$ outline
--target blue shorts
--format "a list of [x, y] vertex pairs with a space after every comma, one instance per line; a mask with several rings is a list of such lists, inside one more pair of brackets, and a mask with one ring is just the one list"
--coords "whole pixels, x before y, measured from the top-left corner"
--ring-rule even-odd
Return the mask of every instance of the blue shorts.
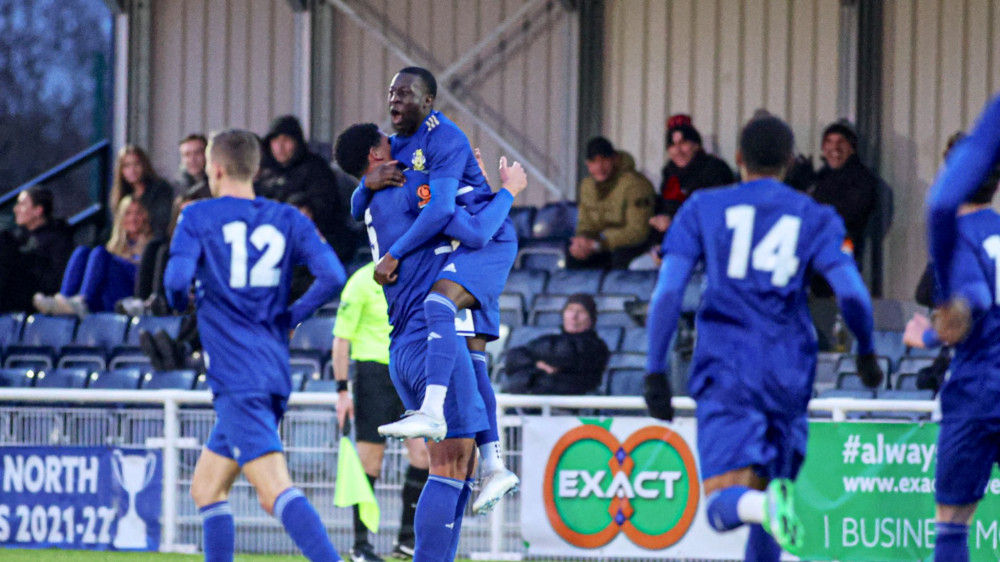
[[[484, 403], [479, 393], [470, 356], [464, 342], [460, 342], [456, 359], [445, 400], [444, 411], [448, 429], [447, 438], [471, 438], [478, 432], [487, 429], [489, 425]], [[421, 338], [411, 338], [407, 341], [395, 340], [390, 347], [390, 376], [398, 394], [407, 410], [417, 410], [422, 405], [426, 381], [425, 373], [426, 339]]]
[[994, 463], [1000, 462], [1000, 420], [992, 419], [952, 419], [946, 416], [941, 421], [937, 445], [937, 461], [935, 477], [935, 500], [938, 504], [949, 505], [963, 505], [977, 502], [983, 498], [985, 489], [989, 480]]
[[207, 448], [213, 452], [236, 461], [241, 466], [268, 453], [284, 451], [278, 431], [278, 426], [286, 410], [287, 396], [258, 393], [217, 394], [212, 401], [216, 414], [216, 421], [206, 444]]
[[706, 400], [697, 402], [696, 416], [698, 425], [697, 433], [702, 479], [710, 478], [733, 470], [750, 467], [760, 476], [768, 479], [781, 478], [795, 478], [805, 458], [808, 430], [807, 416], [779, 416], [754, 409]]
[[451, 254], [437, 279], [448, 279], [462, 286], [478, 301], [478, 307], [472, 311], [476, 333], [495, 339], [499, 337], [500, 316], [499, 305], [499, 298], [504, 288], [518, 251], [518, 241], [503, 241], [491, 240], [483, 248], [476, 250], [461, 246]]

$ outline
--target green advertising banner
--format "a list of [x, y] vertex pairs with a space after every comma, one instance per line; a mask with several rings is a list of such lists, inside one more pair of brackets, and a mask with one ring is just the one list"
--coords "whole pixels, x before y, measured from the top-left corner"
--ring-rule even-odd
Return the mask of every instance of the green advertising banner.
[[[934, 494], [938, 425], [932, 424], [847, 422], [843, 423], [813, 422], [810, 426], [807, 459], [797, 481], [796, 509], [806, 529], [805, 543], [801, 558], [809, 560], [833, 560], [900, 561], [931, 560], [935, 536], [934, 515], [935, 511]], [[1000, 474], [994, 466], [993, 474], [985, 489], [985, 495], [970, 526], [969, 541], [972, 560], [996, 561], [1000, 555]]]

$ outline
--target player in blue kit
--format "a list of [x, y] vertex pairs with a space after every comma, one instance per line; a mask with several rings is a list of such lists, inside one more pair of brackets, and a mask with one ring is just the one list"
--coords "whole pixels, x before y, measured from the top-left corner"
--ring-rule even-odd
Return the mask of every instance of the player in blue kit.
[[750, 121], [741, 131], [736, 159], [744, 181], [736, 186], [696, 192], [680, 209], [663, 244], [664, 259], [648, 317], [649, 350], [644, 395], [652, 417], [672, 420], [671, 391], [666, 375], [668, 346], [676, 326], [686, 283], [696, 263], [704, 262], [708, 281], [697, 314], [697, 338], [689, 384], [690, 395], [697, 401], [698, 449], [710, 525], [720, 532], [751, 524], [745, 560], [778, 561], [782, 547], [794, 551], [802, 542], [801, 526], [793, 511], [792, 482], [804, 461], [807, 432], [807, 405], [811, 396], [818, 348], [807, 305], [807, 286], [811, 273], [822, 274], [835, 290], [845, 320], [858, 339], [858, 371], [867, 385], [874, 388], [883, 380], [873, 350], [871, 301], [851, 256], [841, 251], [846, 228], [832, 207], [821, 205], [780, 182], [793, 158], [793, 133], [781, 119], [769, 117]]
[[[429, 190], [421, 214], [410, 230], [394, 244], [376, 267], [376, 279], [382, 284], [392, 282], [392, 272], [415, 245], [442, 231], [458, 205], [474, 215], [494, 198], [466, 136], [453, 122], [433, 108], [437, 83], [429, 70], [408, 66], [395, 75], [389, 89], [389, 109], [396, 135], [391, 138], [392, 157], [412, 170], [424, 175]], [[394, 423], [380, 427], [380, 434], [400, 438], [424, 437], [437, 438], [447, 430], [441, 415], [441, 404], [448, 389], [446, 376], [456, 355], [454, 316], [461, 309], [473, 310], [476, 335], [468, 341], [481, 391], [492, 419], [496, 407], [488, 376], [485, 350], [486, 342], [499, 336], [499, 298], [517, 253], [517, 236], [512, 222], [507, 218], [482, 249], [460, 246], [443, 268], [423, 304], [431, 335], [425, 362], [428, 375], [428, 390], [420, 409]], [[485, 453], [483, 491], [475, 503], [476, 512], [486, 512], [505, 494], [518, 486], [516, 475], [504, 468], [496, 424], [492, 422], [487, 434], [477, 437], [477, 444]], [[399, 176], [394, 183], [379, 175], [365, 178], [352, 201], [352, 213], [357, 216], [371, 192], [389, 185], [399, 185]]]
[[[259, 169], [260, 147], [257, 137], [248, 131], [230, 130], [213, 135], [206, 149], [208, 182], [214, 199], [192, 204], [181, 213], [173, 238], [164, 282], [170, 304], [178, 310], [185, 309], [192, 280], [196, 280], [197, 315], [217, 419], [192, 475], [191, 493], [203, 520], [204, 551], [206, 561], [233, 561], [235, 530], [227, 495], [241, 471], [257, 491], [261, 506], [280, 521], [307, 558], [316, 561], [341, 561], [319, 516], [303, 494], [291, 482], [277, 429], [291, 391], [288, 344], [288, 331], [336, 294], [345, 282], [345, 272], [329, 245], [321, 239], [313, 223], [293, 207], [255, 196], [251, 181]], [[287, 305], [293, 265], [306, 264], [317, 279], [292, 306]]]
[[968, 541], [969, 523], [988, 483], [992, 468], [1000, 459], [1000, 326], [998, 261], [1000, 257], [1000, 216], [990, 207], [1000, 177], [1000, 99], [999, 95], [989, 103], [972, 133], [953, 147], [928, 196], [928, 233], [937, 288], [935, 298], [936, 305], [933, 329], [925, 318], [917, 316], [908, 324], [904, 342], [915, 347], [929, 347], [941, 343], [956, 345], [949, 375], [940, 392], [941, 413], [935, 482], [936, 520], [934, 561], [962, 562], [970, 559]]
[[[464, 346], [457, 346], [460, 354], [447, 383], [451, 386], [442, 409], [449, 433], [441, 444], [427, 443], [431, 459], [431, 475], [418, 503], [416, 519], [416, 558], [433, 560], [454, 558], [463, 512], [471, 488], [472, 462], [471, 437], [488, 429], [485, 407], [471, 372], [470, 358]], [[390, 322], [393, 327], [390, 349], [390, 373], [406, 408], [417, 408], [421, 402], [428, 383], [421, 357], [427, 352], [429, 331], [423, 314], [422, 301], [453, 250], [451, 238], [436, 236], [416, 250], [399, 266], [394, 283], [383, 285], [389, 307]], [[379, 191], [369, 196], [359, 214], [365, 218], [374, 258], [378, 259], [419, 220], [427, 194], [426, 176], [416, 171], [401, 172], [391, 163], [389, 141], [373, 123], [351, 126], [338, 137], [335, 148], [338, 163], [347, 172], [357, 176], [370, 172], [380, 162], [387, 163], [382, 172], [403, 182], [403, 187]], [[445, 234], [473, 247], [482, 247], [506, 218], [515, 195], [527, 185], [523, 170], [518, 164], [508, 169], [502, 160], [501, 176], [508, 180], [504, 189], [474, 216], [459, 208], [444, 230]], [[477, 430], [472, 427], [479, 414], [487, 424]]]

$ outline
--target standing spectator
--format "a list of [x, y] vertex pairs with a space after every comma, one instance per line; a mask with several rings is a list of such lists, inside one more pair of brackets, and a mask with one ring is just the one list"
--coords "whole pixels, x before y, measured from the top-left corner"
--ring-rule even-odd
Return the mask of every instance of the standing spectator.
[[255, 192], [261, 196], [285, 202], [295, 193], [305, 193], [313, 205], [314, 220], [321, 233], [343, 263], [349, 262], [355, 251], [357, 237], [351, 235], [349, 209], [341, 198], [333, 170], [322, 157], [308, 150], [301, 125], [295, 116], [287, 115], [276, 118], [272, 123], [263, 141], [263, 156], [260, 175], [255, 184]]
[[589, 175], [581, 181], [578, 200], [579, 212], [576, 233], [570, 241], [567, 268], [603, 268], [626, 269], [630, 261], [644, 251], [650, 231], [648, 225], [653, 209], [655, 193], [651, 182], [635, 170], [635, 162], [630, 154], [615, 149], [609, 140], [603, 137], [596, 137], [587, 142], [586, 163]]
[[74, 251], [66, 268], [59, 293], [53, 296], [37, 293], [33, 299], [34, 306], [41, 312], [47, 314], [75, 314], [82, 317], [92, 312], [113, 310], [116, 302], [133, 294], [137, 268], [146, 245], [152, 236], [148, 213], [140, 201], [129, 195], [121, 199], [114, 223], [111, 238], [105, 246], [92, 249], [82, 246]]
[[[344, 426], [347, 417], [355, 417], [358, 455], [373, 489], [382, 469], [386, 438], [378, 433], [378, 426], [394, 421], [403, 415], [405, 409], [392, 383], [389, 370], [389, 350], [391, 326], [388, 318], [386, 298], [381, 288], [374, 280], [375, 263], [369, 263], [351, 276], [342, 292], [334, 332], [332, 360], [338, 393], [337, 413], [340, 427]], [[426, 447], [421, 439], [409, 439], [405, 441], [410, 462], [405, 475], [402, 493], [403, 511], [395, 554], [412, 556], [415, 542], [414, 523], [416, 505], [428, 476], [429, 459]], [[359, 506], [354, 506], [354, 544], [350, 551], [353, 561], [382, 562], [368, 539], [368, 533], [360, 517]], [[347, 389], [349, 359], [355, 360], [356, 374], [352, 393]]]
[[38, 291], [54, 293], [60, 288], [58, 282], [61, 278], [72, 249], [72, 236], [66, 221], [52, 217], [54, 199], [51, 191], [37, 185], [19, 193], [14, 209], [16, 230], [0, 232], [0, 312], [31, 311], [32, 294]]
[[843, 220], [856, 257], [860, 258], [863, 252], [865, 230], [876, 208], [879, 178], [864, 166], [857, 155], [857, 136], [851, 127], [844, 121], [838, 121], [829, 125], [824, 131], [821, 149], [825, 165], [817, 172], [816, 184], [812, 195], [816, 201], [833, 206]]
[[594, 329], [597, 317], [596, 303], [589, 294], [577, 293], [569, 297], [562, 311], [563, 321], [561, 334], [541, 336], [524, 345], [508, 350], [506, 358], [506, 381], [503, 386], [503, 392], [517, 394], [568, 395], [582, 395], [597, 389], [609, 359], [609, 349]]
[[207, 190], [207, 185], [205, 169], [205, 149], [207, 145], [207, 139], [201, 133], [190, 133], [179, 142], [179, 148], [181, 159], [181, 164], [174, 182], [174, 191], [176, 196], [182, 196], [191, 189], [201, 187]]
[[152, 232], [154, 237], [166, 236], [171, 216], [173, 196], [173, 189], [170, 184], [156, 174], [146, 153], [140, 148], [134, 145], [125, 145], [119, 152], [116, 161], [110, 200], [110, 207], [115, 213], [119, 208], [120, 201], [126, 196], [130, 195], [137, 199], [148, 212]]

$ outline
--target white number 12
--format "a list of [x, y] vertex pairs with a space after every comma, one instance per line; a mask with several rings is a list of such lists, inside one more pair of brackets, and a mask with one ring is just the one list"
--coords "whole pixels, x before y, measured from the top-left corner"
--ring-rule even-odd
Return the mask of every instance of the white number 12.
[[[281, 273], [277, 266], [284, 255], [286, 243], [284, 235], [271, 224], [263, 224], [255, 228], [248, 240], [259, 250], [265, 251], [250, 270], [249, 283], [250, 287], [271, 287], [279, 285]], [[235, 221], [223, 225], [224, 241], [231, 246], [230, 287], [235, 289], [244, 288], [248, 285], [247, 266], [248, 257], [247, 248], [247, 224], [241, 221]]]
[[[785, 287], [798, 270], [799, 261], [795, 254], [802, 219], [791, 215], [783, 215], [752, 250], [752, 265], [755, 270], [772, 273], [771, 282], [775, 287]], [[726, 209], [726, 226], [734, 231], [730, 251], [727, 274], [731, 279], [745, 279], [751, 256], [751, 247], [755, 214], [755, 208], [749, 205], [737, 205]]]

